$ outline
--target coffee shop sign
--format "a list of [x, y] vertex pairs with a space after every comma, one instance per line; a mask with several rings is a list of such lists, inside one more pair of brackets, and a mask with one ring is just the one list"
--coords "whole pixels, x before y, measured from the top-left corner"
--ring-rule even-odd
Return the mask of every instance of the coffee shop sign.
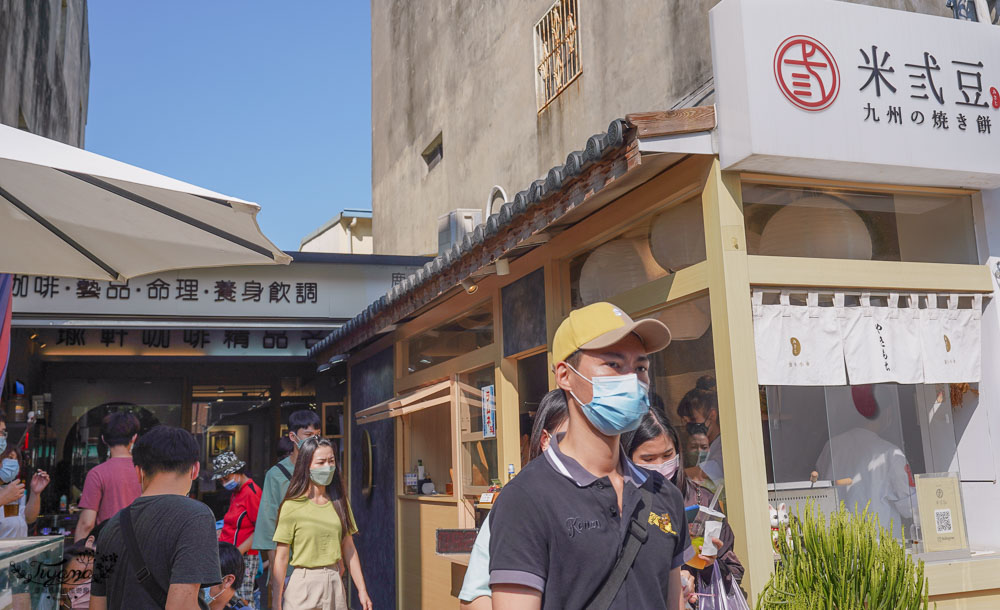
[[[787, 101], [805, 111], [820, 112], [835, 104], [842, 86], [853, 86], [865, 95], [866, 105], [857, 109], [858, 119], [871, 125], [888, 126], [910, 124], [936, 130], [972, 133], [987, 136], [992, 134], [994, 113], [1000, 106], [1000, 83], [984, 82], [984, 60], [976, 57], [947, 57], [931, 47], [914, 57], [896, 57], [893, 49], [881, 45], [876, 41], [859, 48], [855, 56], [837, 58], [823, 42], [802, 34], [788, 37], [779, 44], [774, 53], [773, 68], [776, 84]], [[849, 83], [843, 83], [842, 69], [847, 71]]]

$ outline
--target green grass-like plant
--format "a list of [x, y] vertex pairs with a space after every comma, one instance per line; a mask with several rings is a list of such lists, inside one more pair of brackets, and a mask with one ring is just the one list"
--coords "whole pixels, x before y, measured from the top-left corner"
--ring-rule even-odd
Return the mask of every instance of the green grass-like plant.
[[923, 562], [914, 560], [890, 531], [882, 528], [876, 516], [868, 511], [851, 513], [842, 506], [827, 519], [811, 501], [800, 514], [781, 530], [778, 541], [780, 558], [774, 573], [758, 600], [756, 610], [926, 610], [928, 606], [928, 588]]

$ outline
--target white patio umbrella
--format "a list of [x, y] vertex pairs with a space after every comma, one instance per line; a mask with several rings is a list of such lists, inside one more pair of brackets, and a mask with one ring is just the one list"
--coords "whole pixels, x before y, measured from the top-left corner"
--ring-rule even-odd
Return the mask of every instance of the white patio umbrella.
[[109, 280], [120, 280], [170, 269], [259, 264], [286, 264], [292, 260], [262, 234], [255, 218], [260, 209], [256, 204], [229, 197], [14, 128], [0, 124], [0, 272]]

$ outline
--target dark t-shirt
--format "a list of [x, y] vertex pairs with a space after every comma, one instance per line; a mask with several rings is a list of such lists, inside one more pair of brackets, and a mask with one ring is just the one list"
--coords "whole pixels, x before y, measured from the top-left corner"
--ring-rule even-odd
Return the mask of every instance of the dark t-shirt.
[[[611, 572], [628, 531], [629, 522], [634, 515], [646, 522], [648, 535], [611, 607], [615, 609], [641, 608], [647, 610], [668, 607], [667, 598], [680, 592], [668, 591], [669, 573], [695, 554], [690, 545], [682, 495], [658, 473], [642, 470], [622, 456], [621, 469], [624, 478], [622, 510], [619, 512], [616, 493], [607, 477], [597, 478], [559, 450], [556, 438], [542, 458], [531, 461], [501, 492], [490, 514], [490, 585], [515, 584], [531, 587], [543, 593], [543, 609], [584, 608], [595, 595]], [[640, 486], [652, 492], [652, 511], [642, 504]]]
[[[184, 496], [174, 495], [138, 497], [131, 505], [132, 522], [138, 544], [147, 568], [165, 592], [171, 584], [196, 584], [208, 586], [222, 582], [214, 515], [206, 505]], [[120, 525], [120, 513], [108, 520], [97, 541], [97, 564], [95, 568], [91, 595], [106, 597], [108, 610], [159, 608], [135, 577], [136, 567], [129, 561], [126, 543]], [[199, 594], [199, 608], [206, 608]]]

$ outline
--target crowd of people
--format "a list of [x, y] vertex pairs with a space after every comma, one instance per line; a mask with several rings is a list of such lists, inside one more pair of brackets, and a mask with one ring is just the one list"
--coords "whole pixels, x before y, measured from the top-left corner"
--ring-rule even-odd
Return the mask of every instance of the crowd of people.
[[[353, 538], [357, 531], [336, 461], [337, 452], [331, 441], [319, 437], [320, 421], [315, 411], [303, 410], [290, 414], [288, 435], [279, 442], [281, 461], [268, 471], [262, 488], [250, 477], [246, 463], [229, 450], [214, 458], [212, 479], [229, 492], [229, 504], [220, 526], [209, 506], [188, 496], [201, 471], [201, 445], [193, 434], [180, 428], [158, 425], [141, 434], [139, 420], [127, 411], [115, 411], [103, 418], [101, 440], [107, 446], [110, 457], [88, 473], [78, 506], [80, 511], [73, 542], [64, 549], [61, 606], [66, 608], [117, 609], [152, 608], [224, 610], [251, 610], [263, 607], [294, 609], [346, 609], [348, 604], [341, 578], [346, 565], [363, 608], [372, 608]], [[18, 508], [0, 517], [0, 537], [25, 537], [39, 513], [39, 496], [50, 481], [47, 472], [35, 471], [26, 490], [16, 449], [7, 445], [6, 422], [0, 413], [0, 504]], [[15, 608], [30, 608], [29, 583], [11, 579]]]
[[[650, 394], [649, 356], [670, 344], [669, 328], [653, 318], [636, 322], [611, 304], [597, 303], [572, 312], [556, 331], [551, 349], [557, 388], [544, 397], [535, 416], [522, 471], [501, 490], [477, 537], [460, 596], [464, 608], [662, 608], [674, 610], [698, 606], [698, 591], [719, 574], [728, 591], [738, 587], [744, 569], [733, 551], [734, 535], [726, 522], [713, 542], [715, 554], [693, 545], [685, 509], [712, 504], [718, 496], [703, 483], [722, 481], [717, 405], [712, 378], [702, 378], [677, 406], [688, 436], [684, 444], [657, 396]], [[88, 473], [79, 504], [81, 511], [73, 542], [65, 551], [64, 607], [99, 610], [127, 608], [242, 610], [264, 607], [294, 609], [347, 609], [343, 577], [350, 575], [362, 610], [373, 609], [353, 537], [357, 529], [337, 462], [337, 447], [322, 436], [318, 414], [303, 409], [290, 415], [280, 461], [268, 470], [261, 487], [249, 476], [247, 464], [231, 451], [214, 458], [212, 478], [229, 493], [229, 505], [219, 527], [210, 507], [188, 496], [201, 471], [200, 442], [187, 430], [159, 425], [140, 435], [139, 422], [130, 412], [113, 412], [104, 418], [101, 438], [111, 457]], [[38, 497], [49, 481], [41, 470], [31, 477], [28, 494], [20, 480], [16, 451], [6, 446], [5, 424], [0, 417], [0, 504], [18, 504], [17, 514], [0, 520], [0, 535], [24, 535], [38, 513]]]

